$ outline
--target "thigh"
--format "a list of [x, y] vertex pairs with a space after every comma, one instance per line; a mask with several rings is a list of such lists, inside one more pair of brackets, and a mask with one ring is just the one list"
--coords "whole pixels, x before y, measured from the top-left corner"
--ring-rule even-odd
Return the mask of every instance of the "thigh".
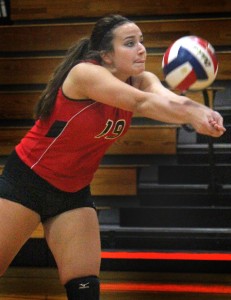
[[48, 244], [55, 258], [58, 268], [61, 282], [64, 284], [71, 279], [91, 275], [99, 275], [101, 251], [98, 218], [95, 209], [86, 207], [71, 210], [61, 214], [45, 222], [44, 225], [45, 236]]
[[31, 210], [18, 203], [13, 202], [2, 198], [0, 198], [0, 273], [3, 274], [6, 269], [22, 246], [28, 239], [31, 235], [40, 222], [40, 218], [38, 214]]

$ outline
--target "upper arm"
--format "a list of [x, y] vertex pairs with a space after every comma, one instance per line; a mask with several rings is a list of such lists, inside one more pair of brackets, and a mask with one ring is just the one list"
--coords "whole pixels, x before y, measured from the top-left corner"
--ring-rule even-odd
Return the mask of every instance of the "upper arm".
[[[64, 83], [64, 88], [68, 90], [67, 86], [72, 87], [70, 88], [76, 92], [76, 95], [81, 95], [81, 98], [87, 98], [92, 99], [99, 102], [134, 112], [139, 101], [142, 101], [145, 96], [145, 92], [140, 91], [140, 90], [125, 83], [118, 79], [113, 75], [105, 68], [101, 66], [88, 63], [81, 63], [76, 66], [72, 69]], [[72, 92], [72, 96], [74, 95]]]

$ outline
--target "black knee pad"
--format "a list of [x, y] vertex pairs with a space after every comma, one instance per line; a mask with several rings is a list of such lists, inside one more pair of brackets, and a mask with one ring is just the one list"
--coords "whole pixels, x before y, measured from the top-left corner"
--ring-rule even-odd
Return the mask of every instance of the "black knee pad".
[[99, 278], [96, 276], [87, 276], [89, 277], [76, 278], [71, 280], [65, 284], [66, 291], [68, 299], [69, 300], [99, 300], [100, 294], [100, 285]]

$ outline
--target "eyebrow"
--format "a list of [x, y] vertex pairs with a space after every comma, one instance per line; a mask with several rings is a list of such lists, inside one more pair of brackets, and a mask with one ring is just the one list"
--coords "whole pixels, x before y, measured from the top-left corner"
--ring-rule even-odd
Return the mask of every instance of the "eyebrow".
[[[123, 39], [124, 40], [136, 37], [136, 35], [130, 35], [132, 36], [128, 36]], [[144, 38], [142, 33], [139, 37], [143, 39]]]

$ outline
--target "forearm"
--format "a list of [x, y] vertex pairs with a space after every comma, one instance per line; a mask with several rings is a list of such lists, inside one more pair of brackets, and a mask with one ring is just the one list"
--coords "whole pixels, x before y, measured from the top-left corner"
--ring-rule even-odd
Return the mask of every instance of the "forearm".
[[169, 97], [164, 97], [156, 94], [150, 93], [146, 93], [146, 100], [142, 101], [137, 105], [137, 112], [145, 117], [157, 120], [164, 122], [178, 124], [182, 124], [191, 123], [191, 119], [195, 111], [200, 108], [201, 105], [193, 101], [186, 97], [180, 96], [175, 97], [170, 99]]
[[137, 106], [137, 111], [142, 115], [149, 118], [169, 123], [180, 124], [190, 124], [198, 133], [212, 136], [217, 137], [221, 136], [225, 131], [223, 124], [223, 119], [221, 115], [217, 112], [184, 96], [178, 96], [158, 95], [154, 93], [147, 93], [145, 100], [139, 102]]

